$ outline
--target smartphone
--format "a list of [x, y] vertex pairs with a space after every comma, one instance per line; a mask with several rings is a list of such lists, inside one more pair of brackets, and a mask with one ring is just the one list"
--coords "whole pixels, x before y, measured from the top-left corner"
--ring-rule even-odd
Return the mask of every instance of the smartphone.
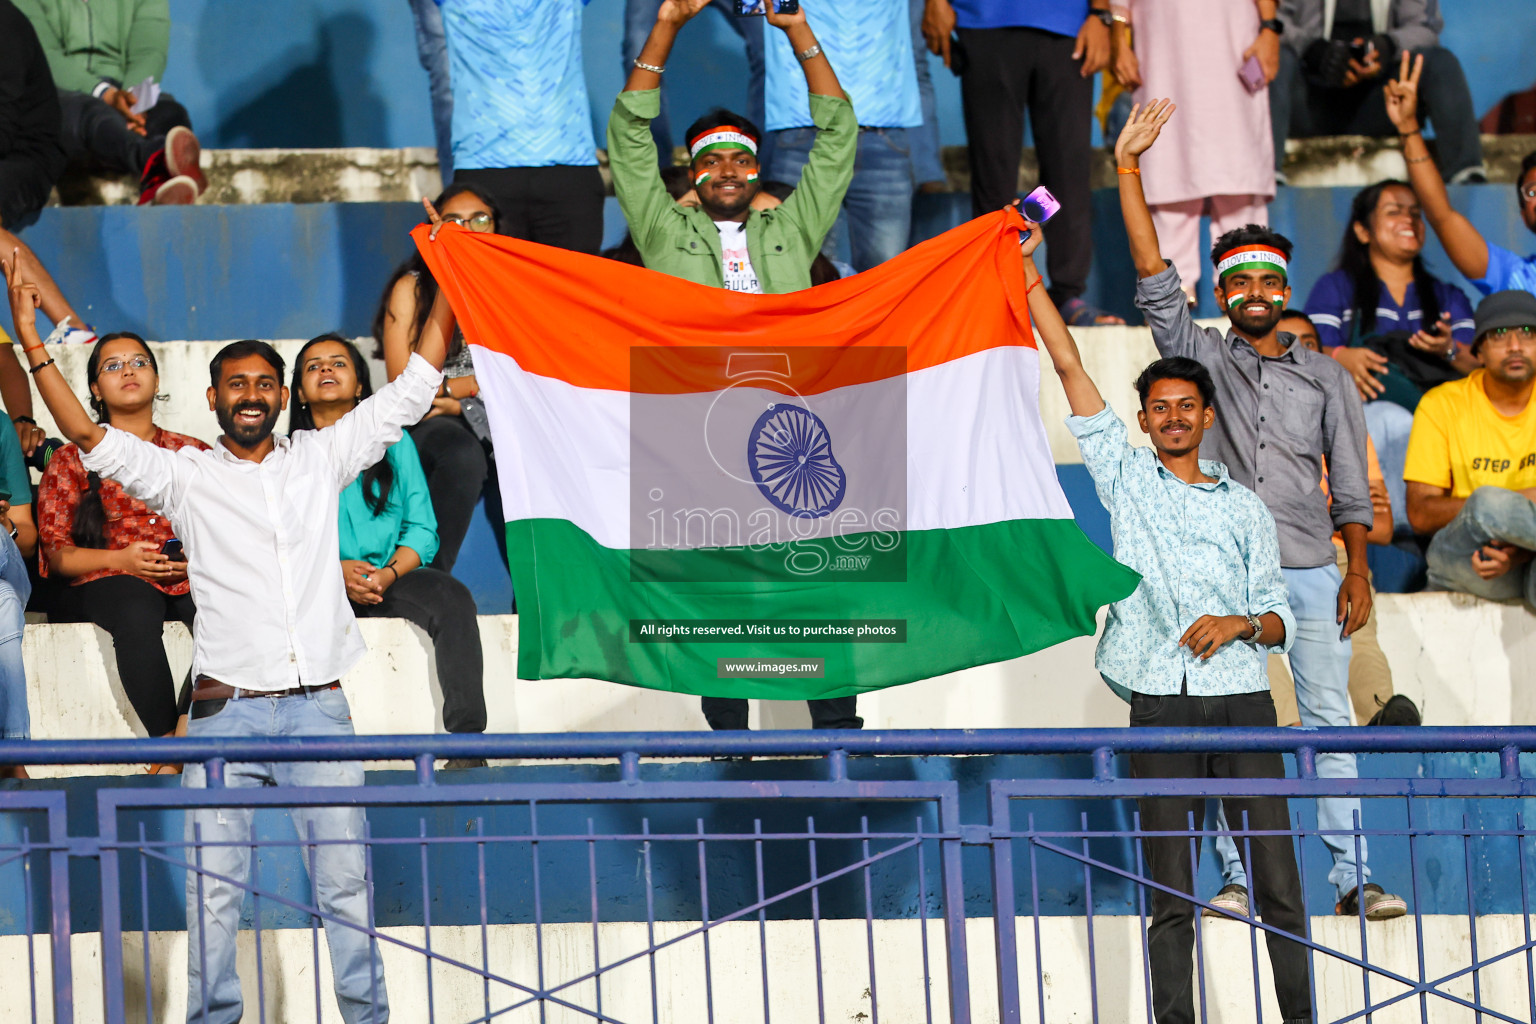
[[[1061, 204], [1047, 188], [1043, 185], [1036, 188], [1023, 198], [1021, 205], [1021, 213], [1024, 218], [1034, 223], [1043, 224], [1061, 209]], [[1020, 234], [1021, 244], [1031, 236], [1031, 231], [1025, 231]]]
[[170, 538], [163, 545], [161, 551], [166, 557], [172, 561], [186, 561], [186, 557], [184, 551], [182, 542], [176, 538]]
[[765, 16], [767, 12], [767, 5], [770, 1], [775, 4], [775, 13], [786, 14], [793, 14], [799, 12], [799, 0], [735, 0], [735, 9], [734, 13], [738, 16]]
[[1238, 72], [1238, 76], [1247, 90], [1251, 93], [1257, 93], [1265, 89], [1268, 83], [1261, 65], [1256, 56], [1250, 55], [1240, 68]]

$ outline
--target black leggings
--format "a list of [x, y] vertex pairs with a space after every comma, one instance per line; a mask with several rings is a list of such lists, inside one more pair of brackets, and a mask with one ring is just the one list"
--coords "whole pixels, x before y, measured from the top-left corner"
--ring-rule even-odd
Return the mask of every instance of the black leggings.
[[76, 621], [90, 621], [106, 630], [113, 639], [119, 679], [132, 706], [150, 738], [173, 733], [182, 708], [162, 640], [162, 623], [179, 620], [192, 629], [196, 610], [191, 595], [169, 596], [137, 575], [114, 575], [67, 588], [77, 611]]
[[449, 732], [483, 732], [488, 724], [483, 691], [483, 660], [475, 603], [467, 587], [448, 573], [423, 566], [399, 578], [385, 593], [382, 603], [375, 605], [351, 604], [357, 617], [404, 618], [425, 630], [433, 643], [435, 662], [443, 698], [444, 725]]
[[409, 427], [425, 475], [438, 527], [439, 551], [430, 566], [445, 572], [451, 571], [471, 522], [488, 475], [489, 465], [485, 449], [461, 416], [439, 415]]

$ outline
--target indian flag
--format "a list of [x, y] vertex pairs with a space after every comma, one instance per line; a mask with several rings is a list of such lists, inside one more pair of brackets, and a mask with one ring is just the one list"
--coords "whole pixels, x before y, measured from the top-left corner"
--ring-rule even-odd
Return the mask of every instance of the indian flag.
[[[526, 678], [590, 677], [693, 694], [791, 699], [843, 696], [1023, 655], [1094, 630], [1097, 609], [1132, 592], [1138, 576], [1101, 552], [1078, 529], [1058, 483], [1038, 411], [1039, 360], [1027, 312], [1015, 213], [1001, 213], [970, 222], [862, 275], [786, 296], [742, 295], [563, 250], [449, 228], [434, 243], [415, 235], [470, 344], [493, 436], [520, 627], [519, 676]], [[751, 659], [797, 659], [820, 674], [793, 679]]]

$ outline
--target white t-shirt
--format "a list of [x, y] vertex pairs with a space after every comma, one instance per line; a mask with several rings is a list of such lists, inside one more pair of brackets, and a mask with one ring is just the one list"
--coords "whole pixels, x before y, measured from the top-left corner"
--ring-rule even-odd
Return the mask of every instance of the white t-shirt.
[[745, 223], [731, 221], [716, 221], [715, 225], [720, 234], [725, 288], [733, 291], [758, 294], [762, 294], [762, 288], [753, 268], [748, 248]]

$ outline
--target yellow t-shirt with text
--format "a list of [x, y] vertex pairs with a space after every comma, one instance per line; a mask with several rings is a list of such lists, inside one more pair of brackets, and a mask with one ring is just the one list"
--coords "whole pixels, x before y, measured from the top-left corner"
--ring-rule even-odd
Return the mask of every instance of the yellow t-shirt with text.
[[1531, 401], [1519, 416], [1505, 417], [1492, 406], [1482, 386], [1486, 371], [1480, 368], [1462, 380], [1442, 384], [1425, 393], [1416, 410], [1405, 462], [1404, 479], [1450, 489], [1452, 497], [1464, 499], [1480, 486], [1494, 486], [1517, 491], [1536, 487], [1536, 401]]

